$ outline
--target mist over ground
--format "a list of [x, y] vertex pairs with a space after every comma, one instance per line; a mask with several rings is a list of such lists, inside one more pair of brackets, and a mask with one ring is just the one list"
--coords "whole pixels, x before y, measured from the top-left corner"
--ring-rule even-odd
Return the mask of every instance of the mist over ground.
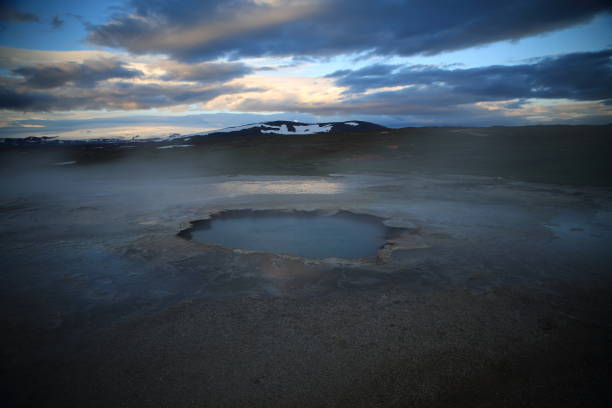
[[[612, 237], [612, 210], [609, 126], [414, 128], [361, 133], [244, 137], [207, 141], [183, 148], [159, 149], [155, 144], [7, 147], [0, 150], [2, 255], [1, 308], [5, 366], [12, 379], [6, 391], [11, 404], [62, 406], [152, 405], [297, 405], [370, 406], [390, 398], [416, 407], [478, 404], [572, 406], [588, 399], [590, 406], [604, 406], [611, 400], [606, 384], [608, 361], [610, 266], [609, 242]], [[228, 210], [320, 212], [326, 214], [345, 212], [376, 217], [398, 231], [374, 257], [359, 259], [309, 259], [271, 252], [253, 252], [190, 241], [176, 235], [192, 222]]]

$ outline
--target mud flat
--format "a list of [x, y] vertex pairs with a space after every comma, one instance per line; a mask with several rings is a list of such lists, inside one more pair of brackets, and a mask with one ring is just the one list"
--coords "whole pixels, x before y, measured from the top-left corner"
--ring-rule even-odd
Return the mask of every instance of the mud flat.
[[[7, 401], [15, 406], [285, 406], [542, 407], [609, 406], [612, 400], [609, 388], [611, 357], [612, 184], [610, 127], [576, 127], [403, 129], [371, 134], [228, 140], [181, 149], [16, 148], [0, 150], [1, 311], [3, 364]], [[375, 218], [398, 232], [373, 258], [314, 258], [201, 244], [176, 235], [194, 222], [225, 211], [348, 213]]]

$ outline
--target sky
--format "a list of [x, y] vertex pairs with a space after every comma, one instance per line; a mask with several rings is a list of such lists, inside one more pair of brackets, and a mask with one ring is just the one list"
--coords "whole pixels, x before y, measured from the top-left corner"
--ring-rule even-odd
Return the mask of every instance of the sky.
[[76, 139], [99, 137], [141, 138], [183, 134], [269, 120], [293, 120], [310, 123], [334, 121], [365, 120], [392, 127], [415, 126], [472, 126], [562, 124], [603, 124], [612, 123], [612, 3], [605, 0], [517, 0], [510, 2], [435, 0], [105, 0], [94, 1], [0, 0], [0, 137], [53, 136]]

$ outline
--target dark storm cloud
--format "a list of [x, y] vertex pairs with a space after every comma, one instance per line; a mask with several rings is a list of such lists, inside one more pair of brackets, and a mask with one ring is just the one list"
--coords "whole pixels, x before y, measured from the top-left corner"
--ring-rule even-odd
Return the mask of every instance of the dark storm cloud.
[[597, 14], [612, 9], [609, 0], [518, 0], [509, 2], [438, 0], [415, 0], [411, 1], [391, 0], [290, 0], [276, 5], [272, 2], [244, 0], [134, 0], [103, 25], [89, 25], [89, 41], [95, 44], [125, 49], [137, 54], [150, 53], [162, 53], [186, 61], [213, 59], [220, 56], [245, 57], [268, 55], [298, 55], [327, 56], [344, 53], [365, 52], [381, 55], [428, 55], [480, 45], [502, 40], [513, 40], [570, 26], [587, 21]]
[[68, 84], [84, 87], [92, 87], [98, 82], [113, 78], [134, 78], [142, 75], [141, 71], [126, 68], [121, 61], [110, 59], [99, 59], [97, 60], [87, 60], [81, 63], [69, 62], [23, 67], [12, 70], [12, 73], [23, 77], [25, 85], [30, 88], [45, 89], [59, 87]]
[[253, 69], [242, 63], [212, 62], [190, 65], [169, 63], [164, 67], [167, 73], [160, 77], [164, 80], [194, 81], [206, 84], [224, 82], [246, 75], [254, 71]]
[[433, 96], [438, 100], [443, 97], [446, 104], [519, 98], [564, 98], [578, 100], [602, 100], [612, 97], [612, 49], [598, 52], [576, 53], [539, 59], [527, 64], [508, 66], [493, 66], [465, 69], [447, 69], [430, 66], [417, 65], [402, 67], [395, 65], [374, 65], [356, 70], [346, 70], [338, 71], [328, 76], [336, 79], [336, 85], [348, 87], [350, 93], [359, 93], [369, 89], [402, 86], [412, 86], [401, 92], [384, 93], [389, 97], [406, 94], [416, 96], [425, 103]]
[[17, 9], [13, 7], [9, 4], [0, 5], [0, 21], [15, 22], [37, 22], [41, 19], [36, 15], [32, 13], [28, 12], [24, 12]]
[[57, 111], [80, 110], [98, 110], [102, 109], [117, 110], [128, 110], [158, 108], [195, 103], [204, 103], [221, 95], [254, 90], [236, 86], [220, 86], [212, 88], [197, 89], [192, 86], [176, 85], [144, 84], [136, 84], [125, 82], [110, 83], [90, 89], [77, 89], [61, 92], [54, 92], [32, 89], [17, 88], [4, 85], [7, 81], [0, 77], [0, 109], [19, 111]]

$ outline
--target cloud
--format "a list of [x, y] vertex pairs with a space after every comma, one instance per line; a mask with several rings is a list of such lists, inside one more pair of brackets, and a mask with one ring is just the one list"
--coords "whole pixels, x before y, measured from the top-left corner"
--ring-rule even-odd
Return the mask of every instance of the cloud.
[[184, 1], [148, 0], [134, 0], [130, 2], [132, 10], [122, 13], [117, 13], [106, 25], [89, 25], [90, 34], [87, 38], [91, 43], [125, 49], [137, 54], [144, 54], [148, 53], [169, 55], [176, 59], [187, 61], [213, 59], [222, 54], [231, 54], [232, 50], [219, 50], [227, 40], [233, 43], [239, 48], [248, 44], [266, 46], [260, 37], [268, 35], [270, 29], [275, 31], [286, 24], [297, 22], [315, 11], [316, 2], [297, 0], [289, 0], [278, 6], [268, 2], [255, 3], [249, 0], [188, 0]]
[[10, 75], [0, 75], [0, 110], [40, 112], [80, 110], [130, 110], [175, 107], [182, 109], [189, 105], [205, 103], [220, 96], [252, 91], [258, 89], [250, 85], [229, 82], [253, 72], [252, 68], [243, 63], [223, 62], [212, 62], [189, 65], [170, 60], [145, 57], [138, 59], [123, 55], [91, 52], [55, 52], [19, 50], [4, 48], [7, 52], [0, 59], [0, 67], [10, 70]]
[[40, 18], [36, 15], [32, 13], [28, 12], [24, 12], [16, 9], [7, 4], [3, 5], [0, 5], [0, 21], [15, 22], [39, 22]]
[[529, 63], [509, 66], [490, 66], [466, 69], [452, 69], [421, 65], [404, 66], [394, 65], [373, 65], [361, 69], [337, 71], [327, 76], [335, 79], [336, 85], [346, 87], [348, 93], [358, 94], [367, 90], [401, 86], [405, 88], [395, 92], [382, 92], [379, 96], [394, 98], [401, 97], [403, 101], [426, 104], [434, 99], [446, 105], [484, 101], [520, 98], [563, 98], [577, 100], [602, 100], [612, 97], [612, 49], [597, 52], [575, 53], [537, 59]]
[[26, 89], [4, 86], [0, 80], [0, 109], [18, 111], [40, 112], [80, 110], [132, 110], [170, 107], [180, 105], [204, 103], [221, 95], [249, 91], [243, 87], [226, 85], [202, 88], [185, 85], [139, 84], [127, 82], [112, 82], [99, 85], [94, 88], [74, 88], [47, 90]]
[[[39, 112], [44, 111], [97, 110], [131, 110], [170, 107], [184, 105], [205, 103], [222, 95], [251, 91], [255, 89], [237, 84], [228, 84], [226, 80], [250, 71], [244, 64], [226, 63], [201, 64], [194, 67], [185, 66], [169, 61], [162, 62], [163, 67], [173, 67], [160, 76], [154, 73], [158, 64], [128, 63], [112, 58], [99, 58], [80, 62], [67, 61], [32, 65], [13, 69], [10, 76], [0, 76], [0, 109], [6, 110]], [[133, 66], [142, 66], [143, 70], [133, 68]], [[196, 85], [186, 80], [199, 81]]]
[[[218, 110], [220, 102], [234, 111], [251, 112], [301, 112], [324, 116], [337, 115], [370, 115], [404, 117], [408, 123], [471, 124], [513, 124], [554, 121], [571, 123], [592, 120], [602, 124], [603, 118], [609, 123], [612, 113], [608, 102], [612, 97], [612, 70], [610, 62], [612, 49], [598, 52], [569, 54], [544, 58], [513, 66], [493, 66], [465, 69], [419, 65], [405, 66], [376, 64], [361, 69], [337, 71], [325, 78], [311, 79], [300, 88], [294, 81], [288, 84], [259, 83], [263, 90], [256, 93], [241, 93], [223, 96], [208, 103], [207, 107]], [[254, 78], [246, 77], [244, 82], [251, 82]]]
[[240, 85], [248, 89], [256, 88], [258, 92], [247, 92], [221, 96], [204, 105], [207, 110], [227, 110], [239, 112], [308, 112], [310, 107], [320, 106], [325, 107], [341, 102], [343, 88], [334, 85], [333, 80], [328, 78], [319, 78], [277, 75], [273, 76], [261, 76], [253, 75], [233, 81], [232, 84]]
[[81, 63], [86, 60], [103, 58], [116, 59], [121, 56], [121, 54], [102, 51], [83, 50], [77, 51], [51, 51], [33, 50], [5, 47], [0, 47], [0, 68], [11, 70], [17, 68], [39, 64], [44, 64], [63, 63], [69, 61]]
[[93, 44], [124, 49], [136, 54], [164, 54], [183, 61], [209, 60], [221, 57], [241, 58], [245, 57], [300, 55], [323, 57], [340, 54], [367, 52], [379, 55], [429, 55], [481, 45], [503, 40], [514, 40], [583, 23], [600, 13], [612, 10], [608, 0], [577, 1], [573, 0], [518, 0], [511, 2], [472, 1], [468, 2], [417, 0], [406, 2], [395, 0], [294, 0], [282, 1], [221, 0], [131, 0], [123, 11], [118, 12], [104, 24], [88, 26], [88, 41]]
[[510, 66], [489, 66], [467, 69], [450, 66], [375, 64], [359, 69], [337, 71], [325, 77], [262, 74], [244, 63], [232, 62], [205, 62], [191, 65], [166, 59], [120, 57], [87, 59], [84, 55], [76, 54], [82, 61], [58, 61], [56, 54], [30, 54], [20, 57], [20, 61], [54, 61], [37, 63], [12, 69], [13, 75], [0, 76], [0, 109], [7, 111], [51, 112], [88, 111], [128, 111], [157, 108], [170, 108], [180, 111], [196, 109], [214, 111], [309, 114], [321, 117], [323, 121], [333, 116], [377, 120], [389, 124], [515, 124], [545, 121], [549, 119], [571, 123], [590, 120], [600, 123], [605, 116], [611, 117], [612, 83], [610, 61], [612, 49], [598, 52], [569, 54], [542, 58]]
[[[255, 98], [242, 98], [233, 107], [238, 111], [261, 112], [280, 111], [311, 114], [320, 117], [320, 121], [330, 121], [333, 116], [345, 119], [364, 120], [397, 127], [404, 126], [443, 126], [447, 125], [468, 126], [507, 125], [522, 125], [538, 123], [599, 124], [610, 123], [612, 116], [612, 108], [600, 102], [585, 101], [581, 102], [554, 100], [550, 105], [543, 101], [521, 101], [513, 100], [499, 101], [496, 106], [489, 102], [479, 103], [454, 104], [453, 100], [444, 100], [442, 94], [438, 99], [433, 95], [421, 104], [414, 98], [403, 95], [395, 95], [391, 98], [378, 94], [373, 97], [364, 97], [338, 102], [324, 104], [296, 102], [290, 103], [262, 100]], [[449, 105], [437, 104], [451, 101]]]
[[111, 59], [97, 59], [95, 60], [87, 60], [81, 63], [71, 62], [67, 62], [43, 65], [30, 66], [13, 69], [12, 73], [23, 77], [25, 86], [30, 88], [41, 89], [55, 88], [69, 84], [82, 87], [90, 87], [94, 86], [96, 82], [103, 81], [112, 78], [133, 78], [143, 75], [140, 71], [126, 68], [123, 62]]
[[64, 24], [64, 20], [60, 19], [58, 16], [54, 16], [51, 21], [52, 28], [54, 29], [58, 29]]
[[161, 68], [165, 70], [165, 74], [161, 76], [161, 80], [169, 81], [173, 80], [180, 81], [193, 81], [205, 84], [224, 82], [250, 74], [254, 70], [243, 63], [219, 62], [212, 62], [196, 64], [182, 64], [172, 61], [165, 61], [159, 64]]

